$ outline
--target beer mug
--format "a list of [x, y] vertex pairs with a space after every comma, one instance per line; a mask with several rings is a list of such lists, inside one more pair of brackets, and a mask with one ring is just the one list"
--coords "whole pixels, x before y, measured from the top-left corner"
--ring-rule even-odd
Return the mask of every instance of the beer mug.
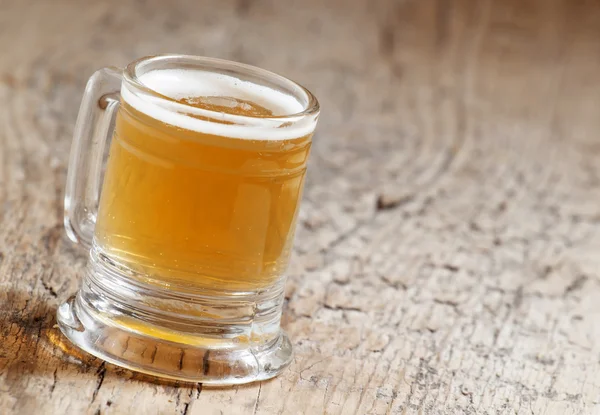
[[[283, 77], [255, 67], [218, 59], [178, 55], [146, 57], [129, 64], [125, 69], [105, 68], [93, 74], [87, 85], [75, 128], [69, 165], [65, 199], [65, 229], [72, 240], [89, 248], [89, 256], [80, 290], [58, 308], [58, 325], [66, 337], [80, 348], [108, 362], [137, 371], [168, 378], [217, 384], [236, 384], [267, 379], [279, 374], [291, 360], [292, 348], [288, 337], [280, 328], [286, 268], [288, 264], [313, 132], [319, 115], [319, 103], [307, 89]], [[111, 136], [107, 160], [104, 164], [105, 146]]]

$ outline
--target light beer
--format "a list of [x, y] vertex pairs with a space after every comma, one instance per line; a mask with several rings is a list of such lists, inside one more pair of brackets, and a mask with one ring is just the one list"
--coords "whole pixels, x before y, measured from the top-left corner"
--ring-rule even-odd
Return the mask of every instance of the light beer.
[[269, 286], [280, 277], [288, 262], [311, 142], [312, 131], [285, 128], [271, 129], [236, 123], [246, 117], [255, 121], [303, 111], [301, 105], [291, 97], [273, 89], [225, 75], [181, 69], [165, 69], [140, 76], [141, 84], [169, 98], [173, 108], [154, 106], [124, 89], [108, 160], [95, 232], [95, 244], [110, 258], [151, 282], [167, 286], [174, 284], [237, 291], [254, 291]]

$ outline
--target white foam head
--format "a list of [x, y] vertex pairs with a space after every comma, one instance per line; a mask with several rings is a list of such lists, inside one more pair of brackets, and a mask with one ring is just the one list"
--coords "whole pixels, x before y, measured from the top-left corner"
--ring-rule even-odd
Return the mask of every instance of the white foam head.
[[[122, 99], [138, 111], [167, 124], [202, 133], [243, 139], [264, 140], [281, 140], [297, 138], [310, 134], [314, 130], [316, 123], [315, 117], [308, 117], [292, 123], [267, 118], [249, 117], [231, 114], [210, 112], [211, 118], [220, 120], [233, 122], [233, 124], [226, 124], [199, 119], [188, 115], [190, 113], [206, 114], [206, 110], [193, 109], [183, 104], [140, 93], [131, 87], [125, 79], [121, 91]], [[295, 97], [278, 90], [223, 74], [189, 69], [165, 69], [151, 71], [142, 75], [138, 79], [146, 87], [160, 94], [176, 100], [200, 97], [231, 97], [255, 103], [272, 111], [274, 116], [283, 116], [302, 112], [305, 108]]]

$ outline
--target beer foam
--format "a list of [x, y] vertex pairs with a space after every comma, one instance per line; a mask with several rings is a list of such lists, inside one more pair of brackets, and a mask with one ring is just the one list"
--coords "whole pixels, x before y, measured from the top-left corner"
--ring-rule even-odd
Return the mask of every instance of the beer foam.
[[[296, 138], [312, 133], [316, 123], [315, 117], [311, 117], [290, 123], [285, 120], [277, 121], [267, 118], [250, 117], [225, 113], [210, 112], [211, 118], [231, 123], [227, 124], [196, 118], [187, 114], [207, 114], [206, 110], [191, 108], [185, 105], [138, 92], [124, 80], [121, 92], [122, 99], [138, 111], [165, 123], [181, 128], [202, 133], [243, 139], [266, 140], [280, 140]], [[186, 69], [164, 69], [152, 71], [142, 75], [138, 79], [144, 86], [160, 94], [176, 100], [200, 97], [230, 97], [255, 103], [272, 111], [273, 116], [283, 116], [300, 113], [304, 110], [302, 103], [292, 96], [281, 91], [262, 85], [246, 81], [225, 74]]]

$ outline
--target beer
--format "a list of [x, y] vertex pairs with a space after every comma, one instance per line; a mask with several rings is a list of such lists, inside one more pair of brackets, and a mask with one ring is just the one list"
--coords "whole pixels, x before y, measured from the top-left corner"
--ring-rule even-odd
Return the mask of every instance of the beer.
[[[261, 120], [302, 111], [302, 106], [292, 97], [276, 90], [222, 74], [182, 69], [163, 69], [140, 76], [140, 83], [164, 96], [169, 108], [139, 98], [124, 86], [102, 190], [95, 234], [95, 243], [106, 256], [150, 283], [238, 291], [253, 291], [272, 285], [282, 274], [288, 262], [311, 142], [312, 130], [297, 128], [260, 128]], [[244, 125], [243, 120], [253, 121], [253, 125]]]

